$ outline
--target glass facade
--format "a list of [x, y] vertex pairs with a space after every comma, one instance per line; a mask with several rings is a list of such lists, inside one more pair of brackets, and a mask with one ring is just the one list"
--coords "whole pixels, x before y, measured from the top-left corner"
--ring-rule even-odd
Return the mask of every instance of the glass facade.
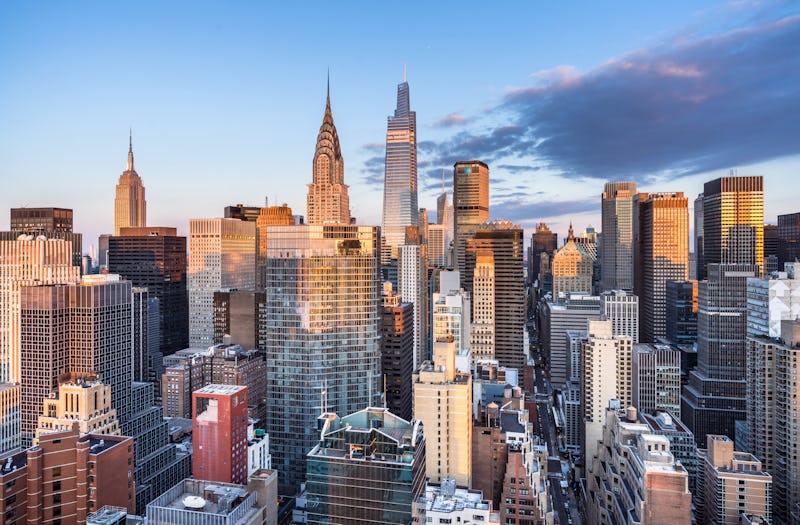
[[635, 182], [608, 182], [605, 186], [602, 196], [602, 231], [603, 235], [602, 250], [602, 286], [604, 290], [612, 290], [617, 289], [631, 291], [634, 285], [633, 264], [633, 198], [637, 191], [637, 186]]
[[305, 477], [305, 456], [315, 443], [319, 433], [313, 430], [316, 417], [323, 412], [351, 413], [376, 403], [381, 387], [380, 330], [381, 299], [379, 281], [379, 228], [371, 226], [277, 226], [268, 228], [265, 324], [264, 338], [267, 360], [267, 431], [270, 436], [274, 468], [280, 472], [279, 485], [283, 493], [293, 493]]
[[335, 415], [327, 414], [318, 419], [323, 426], [322, 440], [308, 455], [307, 474], [308, 524], [364, 523], [412, 524], [414, 504], [423, 494], [425, 486], [425, 442], [420, 424], [403, 420], [383, 409], [368, 409], [340, 419]]
[[386, 141], [384, 190], [382, 232], [391, 251], [392, 257], [397, 257], [397, 247], [405, 243], [406, 226], [418, 226], [417, 154], [416, 139], [416, 113], [410, 110], [409, 89], [408, 83], [404, 82], [398, 85], [397, 94], [397, 105], [393, 117], [388, 118]]

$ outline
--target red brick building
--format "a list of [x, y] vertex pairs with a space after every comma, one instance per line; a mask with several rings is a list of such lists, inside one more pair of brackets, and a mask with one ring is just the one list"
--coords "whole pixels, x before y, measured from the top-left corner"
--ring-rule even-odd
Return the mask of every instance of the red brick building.
[[133, 441], [130, 437], [89, 434], [80, 435], [76, 423], [71, 430], [42, 435], [37, 446], [0, 460], [0, 522], [9, 525], [35, 524], [68, 525], [85, 523], [87, 514], [108, 505], [126, 508], [129, 513], [135, 513], [134, 454]]
[[194, 478], [212, 481], [243, 484], [247, 483], [247, 447], [248, 409], [247, 398], [248, 390], [246, 386], [224, 385], [215, 384], [206, 386], [193, 392], [192, 401], [193, 439], [192, 474]]

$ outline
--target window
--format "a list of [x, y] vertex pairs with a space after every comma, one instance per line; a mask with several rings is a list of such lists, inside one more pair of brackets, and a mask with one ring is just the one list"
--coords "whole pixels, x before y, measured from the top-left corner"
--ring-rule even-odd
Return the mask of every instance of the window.
[[52, 487], [54, 491], [60, 491], [61, 489], [61, 482], [60, 480], [58, 481], [54, 481], [53, 483], [53, 487]]
[[61, 476], [61, 468], [60, 466], [58, 467], [54, 467], [52, 470], [52, 476], [54, 477]]

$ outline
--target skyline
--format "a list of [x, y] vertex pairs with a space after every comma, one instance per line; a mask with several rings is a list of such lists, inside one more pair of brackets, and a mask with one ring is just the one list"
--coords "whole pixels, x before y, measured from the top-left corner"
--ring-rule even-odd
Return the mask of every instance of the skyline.
[[[0, 127], [0, 179], [37, 181], [33, 187], [15, 186], [0, 198], [4, 207], [61, 206], [75, 210], [75, 230], [84, 234], [86, 252], [99, 234], [113, 232], [113, 189], [124, 168], [128, 127], [132, 126], [137, 169], [147, 190], [150, 225], [175, 226], [186, 235], [190, 218], [219, 217], [229, 204], [288, 203], [297, 214], [304, 210], [306, 184], [311, 183], [314, 140], [324, 110], [325, 70], [331, 68], [331, 104], [341, 141], [352, 212], [361, 224], [381, 224], [386, 116], [391, 113], [405, 62], [418, 124], [420, 206], [434, 210], [444, 167], [450, 191], [453, 162], [478, 158], [491, 166], [491, 219], [505, 218], [526, 227], [526, 238], [541, 219], [563, 238], [571, 221], [579, 232], [588, 224], [600, 228], [600, 195], [605, 181], [635, 179], [642, 191], [684, 191], [692, 204], [703, 183], [736, 169], [740, 175], [765, 175], [766, 221], [792, 211], [797, 192], [783, 191], [800, 167], [796, 137], [800, 135], [800, 58], [790, 53], [800, 45], [800, 8], [784, 2], [680, 3], [666, 9], [630, 4], [611, 12], [597, 6], [519, 6], [516, 18], [471, 4], [457, 13], [439, 5], [397, 14], [396, 23], [412, 23], [409, 41], [401, 47], [381, 36], [384, 9], [346, 10], [323, 20], [299, 18], [300, 10], [239, 4], [228, 10], [203, 5], [186, 12], [176, 5], [160, 6], [147, 16], [129, 6], [53, 7], [43, 14], [25, 6], [5, 7], [0, 22], [0, 64], [10, 77], [0, 88], [0, 111], [8, 124]], [[139, 39], [118, 35], [119, 20], [136, 29]], [[482, 21], [476, 37], [470, 38], [469, 22]], [[326, 53], [321, 53], [314, 37], [325, 38]], [[268, 25], [273, 13], [286, 23]], [[8, 216], [0, 216], [0, 229], [8, 228]], [[365, 40], [377, 42], [373, 49], [358, 45]]]

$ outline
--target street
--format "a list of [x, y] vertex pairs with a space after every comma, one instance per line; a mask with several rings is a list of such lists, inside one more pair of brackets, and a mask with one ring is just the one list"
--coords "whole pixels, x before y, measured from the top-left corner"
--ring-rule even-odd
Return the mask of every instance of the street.
[[562, 489], [561, 484], [562, 480], [570, 481], [569, 477], [565, 478], [562, 472], [562, 467], [552, 410], [553, 393], [548, 380], [545, 376], [543, 369], [538, 363], [535, 367], [535, 377], [537, 413], [537, 424], [538, 434], [547, 445], [549, 455], [547, 468], [553, 505], [556, 517], [554, 522], [563, 525], [582, 524], [573, 492], [570, 488]]

